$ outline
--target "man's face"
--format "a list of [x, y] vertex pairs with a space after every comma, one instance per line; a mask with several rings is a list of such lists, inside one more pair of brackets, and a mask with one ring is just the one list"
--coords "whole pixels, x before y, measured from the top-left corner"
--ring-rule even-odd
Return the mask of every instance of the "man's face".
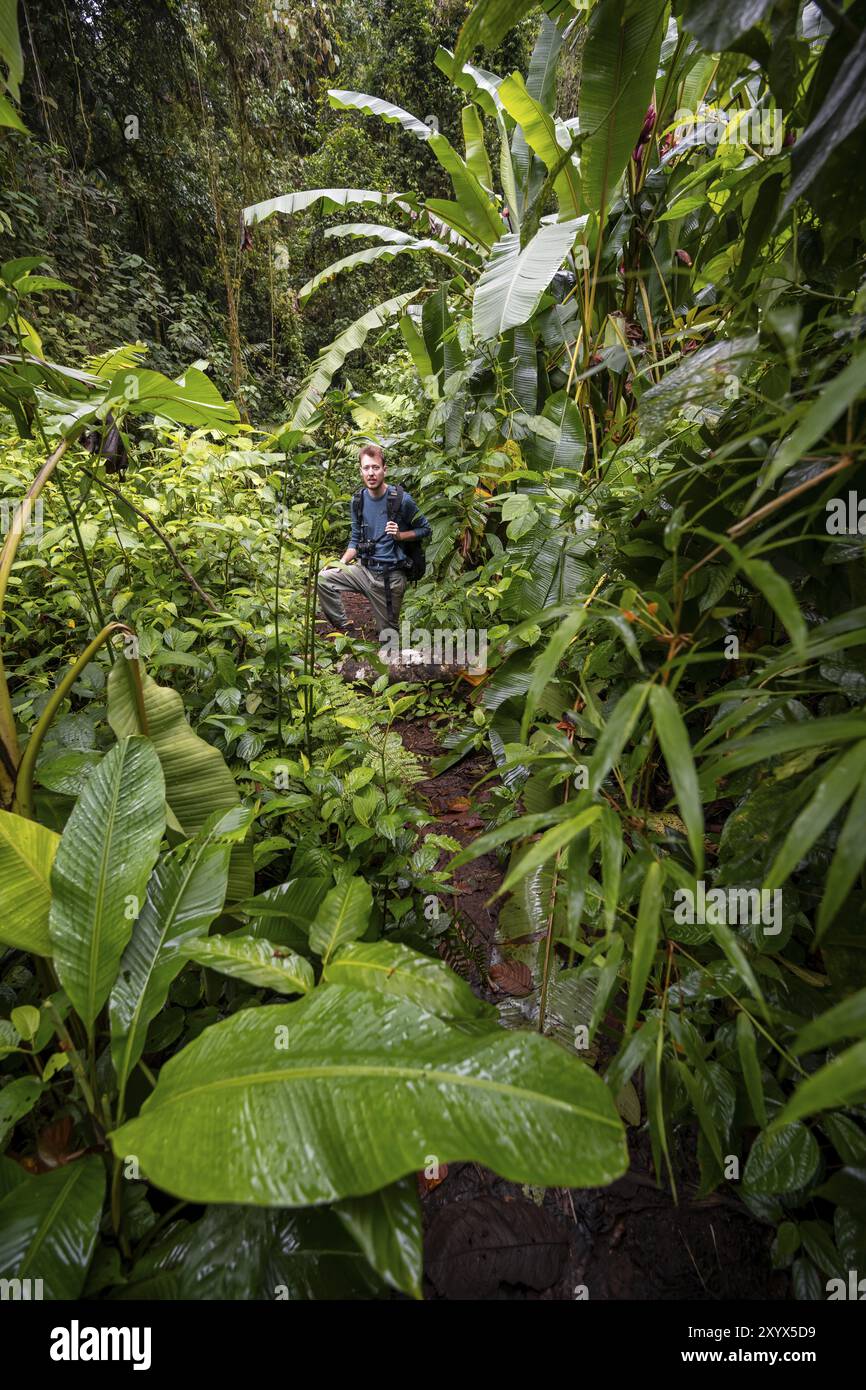
[[360, 469], [364, 484], [370, 490], [375, 492], [384, 482], [386, 470], [384, 463], [378, 461], [373, 455], [364, 455], [360, 461]]

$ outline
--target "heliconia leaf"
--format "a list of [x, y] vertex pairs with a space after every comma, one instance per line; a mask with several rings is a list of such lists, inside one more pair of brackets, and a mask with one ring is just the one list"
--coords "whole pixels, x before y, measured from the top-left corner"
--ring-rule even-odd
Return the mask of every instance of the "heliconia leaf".
[[491, 252], [487, 265], [476, 285], [472, 308], [473, 334], [478, 341], [490, 341], [509, 329], [526, 323], [533, 315], [545, 290], [571, 248], [578, 230], [578, 221], [544, 224], [523, 249], [517, 232], [503, 235]]
[[[455, 50], [455, 58], [460, 64], [481, 44], [487, 49], [497, 48], [508, 32], [536, 7], [538, 0], [476, 0], [461, 29]], [[551, 20], [566, 20], [573, 15], [572, 0], [541, 0], [541, 7]]]
[[479, 1035], [452, 1026], [400, 998], [330, 985], [293, 1004], [248, 1009], [208, 1029], [166, 1063], [139, 1116], [110, 1135], [116, 1155], [137, 1154], [141, 1168], [156, 1185], [187, 1200], [301, 1206], [367, 1194], [422, 1168], [434, 1154], [440, 1164], [473, 1159], [513, 1181], [548, 1186], [597, 1186], [616, 1180], [628, 1166], [623, 1127], [606, 1087], [588, 1066], [542, 1036], [487, 1031]]
[[563, 162], [565, 149], [558, 141], [554, 120], [541, 103], [533, 98], [520, 75], [515, 73], [504, 79], [499, 88], [499, 96], [505, 108], [518, 124], [528, 145], [542, 160], [549, 172], [559, 167], [553, 183], [558, 202], [560, 219], [578, 219], [583, 210], [580, 187], [580, 176], [571, 156]]
[[578, 110], [581, 134], [587, 137], [580, 156], [583, 204], [592, 210], [611, 207], [619, 180], [640, 134], [652, 96], [662, 39], [665, 31], [666, 0], [599, 0], [593, 10], [582, 58], [582, 73]]
[[329, 283], [343, 272], [381, 259], [390, 260], [399, 255], [408, 253], [436, 255], [448, 261], [455, 267], [459, 267], [459, 262], [442, 243], [431, 239], [419, 239], [411, 238], [398, 244], [388, 244], [369, 247], [346, 256], [335, 262], [311, 278], [299, 292], [299, 299], [303, 304], [321, 287]]
[[561, 467], [579, 469], [582, 463], [586, 445], [586, 437], [580, 413], [572, 396], [562, 389], [548, 397], [543, 406], [541, 418], [551, 422], [555, 431], [554, 437], [548, 438], [538, 434], [532, 448], [532, 459], [540, 469], [551, 469]]
[[737, 1043], [740, 1062], [747, 1091], [754, 1115], [762, 1129], [767, 1123], [767, 1115], [761, 1073], [761, 1067], [758, 1055], [754, 1028], [750, 1019], [744, 1011], [740, 1011], [737, 1017]]
[[266, 939], [232, 934], [191, 940], [179, 947], [181, 956], [228, 976], [245, 980], [257, 986], [288, 995], [306, 993], [314, 987], [315, 981], [312, 966], [303, 957], [278, 947]]
[[399, 327], [416, 369], [422, 380], [427, 377], [433, 375], [433, 366], [422, 335], [409, 315], [403, 315], [399, 322]]
[[349, 1198], [333, 1207], [334, 1214], [356, 1241], [372, 1268], [392, 1287], [416, 1299], [422, 1299], [421, 1287], [423, 1256], [421, 1209], [414, 1177], [408, 1177], [363, 1197]]
[[482, 185], [489, 188], [493, 186], [492, 174], [484, 141], [484, 133], [482, 120], [474, 106], [468, 105], [461, 110], [461, 117], [466, 153], [466, 162], [470, 171]]
[[401, 943], [385, 941], [356, 942], [341, 947], [324, 968], [322, 978], [324, 983], [334, 983], [357, 989], [368, 989], [404, 997], [418, 1006], [445, 1019], [495, 1017], [495, 1009], [476, 997], [467, 983], [442, 960], [429, 957]]
[[344, 881], [329, 892], [318, 910], [309, 932], [309, 943], [312, 950], [321, 957], [325, 966], [336, 949], [362, 936], [366, 931], [372, 906], [372, 892], [368, 883], [363, 879], [355, 877]]
[[381, 327], [391, 319], [401, 314], [407, 305], [421, 293], [420, 288], [384, 301], [364, 313], [320, 352], [312, 371], [305, 380], [294, 402], [293, 413], [289, 429], [303, 429], [309, 424], [334, 376], [350, 353], [361, 348], [370, 332]]
[[798, 1034], [793, 1045], [793, 1051], [798, 1054], [830, 1046], [845, 1038], [857, 1038], [866, 1036], [866, 989], [861, 989], [812, 1020]]
[[845, 1050], [799, 1084], [793, 1095], [773, 1122], [773, 1130], [824, 1110], [866, 1102], [866, 1040], [861, 1040]]
[[489, 249], [507, 230], [496, 203], [466, 163], [445, 137], [437, 133], [432, 136], [429, 142], [430, 150], [449, 175], [457, 202], [462, 209], [472, 231], [474, 240]]
[[647, 872], [641, 891], [634, 941], [625, 1027], [626, 1035], [633, 1029], [641, 1006], [658, 942], [662, 899], [663, 871], [658, 861], [654, 860]]
[[0, 1203], [0, 1278], [42, 1280], [41, 1293], [32, 1295], [52, 1300], [74, 1300], [80, 1298], [97, 1238], [105, 1188], [105, 1165], [99, 1156], [87, 1156], [37, 1176], [31, 1175], [15, 1186]]
[[160, 858], [148, 883], [146, 900], [121, 959], [118, 976], [109, 1000], [112, 1058], [121, 1096], [124, 1091], [127, 1078], [141, 1057], [149, 1025], [163, 1007], [170, 985], [187, 962], [178, 949], [190, 939], [206, 934], [225, 901], [231, 843], [220, 838], [233, 821], [250, 816], [238, 808], [227, 813], [218, 813], [194, 841]]
[[60, 837], [56, 833], [36, 822], [6, 811], [0, 811], [0, 944], [42, 956], [51, 956], [53, 949], [48, 924], [51, 897], [50, 872]]
[[399, 106], [380, 98], [368, 94], [345, 90], [329, 89], [328, 96], [331, 106], [339, 110], [356, 110], [366, 115], [375, 115], [389, 123], [399, 124], [402, 128], [424, 141], [429, 140], [433, 132], [431, 127]]
[[115, 981], [120, 960], [145, 897], [147, 883], [154, 866], [165, 827], [165, 784], [159, 759], [151, 740], [135, 736], [122, 738], [91, 773], [71, 813], [58, 846], [51, 874], [52, 899], [49, 926], [57, 975], [78, 1014], [90, 1031]]
[[674, 696], [666, 686], [652, 684], [649, 694], [649, 703], [656, 730], [683, 820], [686, 826], [688, 839], [697, 878], [702, 874], [704, 863], [704, 823], [701, 797], [688, 732]]
[[[108, 720], [117, 737], [142, 732], [152, 741], [165, 776], [165, 796], [171, 811], [187, 836], [192, 837], [202, 829], [214, 813], [240, 807], [240, 796], [235, 780], [219, 750], [196, 734], [187, 721], [181, 696], [170, 687], [157, 684], [139, 664], [146, 728], [141, 725], [132, 663], [125, 659], [115, 663], [108, 677]], [[253, 889], [252, 847], [248, 841], [233, 846], [230, 864], [228, 898], [232, 902], [250, 895]]]
[[770, 890], [781, 885], [795, 869], [853, 793], [866, 774], [866, 740], [860, 742], [840, 756], [827, 771], [810, 800], [794, 821], [768, 872], [763, 886]]
[[316, 189], [293, 192], [246, 207], [242, 212], [246, 225], [252, 225], [276, 213], [291, 215], [306, 210], [321, 201], [323, 213], [332, 213], [352, 204], [367, 204], [385, 206], [407, 196], [399, 193], [387, 193], [375, 190], [341, 188], [343, 189]]

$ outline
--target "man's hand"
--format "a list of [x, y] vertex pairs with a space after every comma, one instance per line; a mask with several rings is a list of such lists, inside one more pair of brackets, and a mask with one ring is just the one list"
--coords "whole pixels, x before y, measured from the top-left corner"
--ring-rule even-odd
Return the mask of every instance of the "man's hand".
[[399, 535], [398, 526], [396, 521], [387, 521], [385, 529], [385, 534], [393, 537], [399, 539]]

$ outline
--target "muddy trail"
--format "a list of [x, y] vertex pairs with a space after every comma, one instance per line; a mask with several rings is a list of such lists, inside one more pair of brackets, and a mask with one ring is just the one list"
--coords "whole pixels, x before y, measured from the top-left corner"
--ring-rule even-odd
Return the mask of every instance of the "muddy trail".
[[[630, 1171], [610, 1187], [595, 1189], [537, 1189], [509, 1182], [472, 1162], [444, 1166], [437, 1177], [417, 1176], [425, 1233], [425, 1298], [429, 1300], [781, 1300], [790, 1297], [789, 1272], [772, 1269], [770, 1251], [775, 1227], [757, 1220], [731, 1192], [719, 1191], [698, 1201], [697, 1124], [671, 1149], [679, 1200], [666, 1185], [659, 1186], [653, 1170], [641, 1076], [633, 1078], [641, 1108], [641, 1124], [627, 1125]], [[503, 958], [497, 935], [500, 902], [489, 901], [503, 880], [505, 868], [492, 853], [472, 861], [455, 872], [453, 903], [461, 931], [440, 954], [466, 978], [477, 995], [495, 1004], [506, 997], [495, 970]], [[415, 783], [415, 796], [433, 818], [422, 833], [444, 833], [465, 846], [481, 834], [488, 820], [483, 811], [494, 781], [476, 786], [495, 766], [489, 753], [479, 750], [447, 770]], [[445, 751], [430, 723], [407, 720], [392, 726], [425, 769]], [[363, 597], [348, 596], [350, 632], [371, 637], [370, 614]], [[442, 854], [438, 868], [451, 856]]]

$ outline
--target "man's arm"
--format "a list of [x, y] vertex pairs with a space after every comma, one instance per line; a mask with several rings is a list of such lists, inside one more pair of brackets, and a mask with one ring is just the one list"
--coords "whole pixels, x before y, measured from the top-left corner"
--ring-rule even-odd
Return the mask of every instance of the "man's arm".
[[412, 529], [398, 530], [396, 536], [397, 542], [402, 542], [425, 539], [431, 536], [432, 530], [430, 524], [417, 507], [410, 494], [404, 492], [403, 507], [404, 514], [412, 517]]
[[350, 545], [341, 557], [340, 564], [348, 564], [356, 558], [357, 551], [354, 547]]

